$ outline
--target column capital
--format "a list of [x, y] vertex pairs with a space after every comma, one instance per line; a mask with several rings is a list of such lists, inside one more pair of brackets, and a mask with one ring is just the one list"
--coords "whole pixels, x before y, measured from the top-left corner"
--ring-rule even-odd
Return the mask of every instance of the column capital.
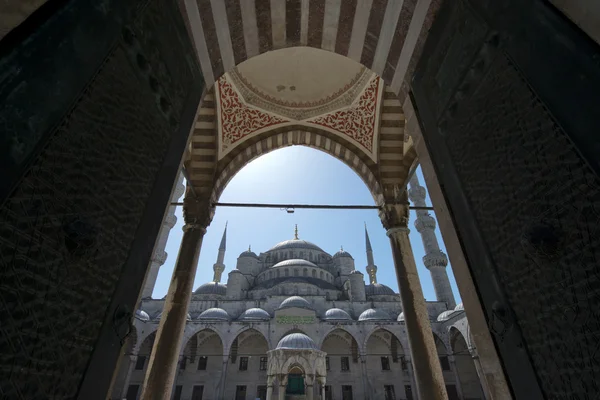
[[212, 207], [208, 198], [196, 197], [189, 187], [187, 188], [183, 203], [183, 213], [185, 224], [183, 229], [186, 231], [192, 229], [206, 230], [212, 220], [215, 211], [214, 207]]
[[387, 231], [389, 237], [389, 231], [395, 228], [401, 228], [408, 229], [409, 213], [409, 204], [406, 198], [406, 192], [404, 192], [403, 199], [399, 199], [396, 203], [384, 203], [380, 210], [379, 214], [382, 224]]

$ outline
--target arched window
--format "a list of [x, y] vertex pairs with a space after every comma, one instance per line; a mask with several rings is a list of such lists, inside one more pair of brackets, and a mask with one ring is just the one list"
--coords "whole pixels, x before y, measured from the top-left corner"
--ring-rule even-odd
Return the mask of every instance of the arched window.
[[312, 277], [315, 278], [316, 278], [316, 270], [313, 269], [312, 272]]
[[308, 276], [308, 272], [307, 268], [304, 268], [303, 271], [303, 276], [306, 277]]
[[279, 279], [280, 276], [280, 271], [281, 270], [277, 269], [276, 274]]
[[323, 279], [324, 276], [323, 271], [320, 271], [320, 279]]
[[299, 276], [299, 270], [298, 269], [294, 269], [294, 276]]
[[289, 275], [289, 269], [285, 269], [285, 276], [288, 277]]

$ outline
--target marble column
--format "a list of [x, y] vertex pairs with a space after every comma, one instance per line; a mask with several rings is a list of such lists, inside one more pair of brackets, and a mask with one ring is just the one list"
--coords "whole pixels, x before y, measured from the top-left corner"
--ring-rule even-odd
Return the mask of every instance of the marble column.
[[287, 375], [279, 375], [279, 389], [278, 396], [279, 400], [285, 400], [286, 391], [287, 383]]
[[274, 377], [271, 375], [270, 374], [267, 378], [267, 387], [266, 400], [272, 400], [273, 392]]
[[462, 390], [462, 386], [456, 363], [455, 357], [452, 355], [448, 357], [451, 369], [453, 371], [456, 383], [456, 388], [460, 399], [464, 399], [464, 396]]
[[137, 356], [133, 355], [132, 355], [128, 357], [130, 360], [126, 375], [122, 386], [120, 390], [121, 395], [120, 395], [119, 399], [125, 398], [128, 390], [129, 384], [133, 370], [137, 361]]
[[144, 400], [169, 399], [173, 388], [182, 339], [186, 323], [186, 319], [192, 294], [195, 275], [203, 237], [215, 211], [209, 207], [207, 201], [199, 201], [188, 186], [186, 192], [183, 209], [185, 224], [183, 228], [184, 232], [177, 259], [156, 337], [149, 362], [140, 399]]
[[408, 201], [405, 191], [393, 202], [397, 204], [385, 204], [380, 213], [380, 217], [390, 239], [407, 332], [411, 356], [413, 364], [418, 395], [419, 399], [436, 400], [448, 400], [442, 370], [438, 357], [425, 300], [423, 294], [409, 238], [408, 219], [409, 214]]
[[314, 392], [313, 385], [311, 384], [307, 384], [305, 390], [305, 396], [306, 400], [313, 400], [314, 396]]
[[318, 381], [320, 385], [320, 396], [321, 396], [320, 400], [325, 400], [326, 377], [320, 377], [319, 376]]

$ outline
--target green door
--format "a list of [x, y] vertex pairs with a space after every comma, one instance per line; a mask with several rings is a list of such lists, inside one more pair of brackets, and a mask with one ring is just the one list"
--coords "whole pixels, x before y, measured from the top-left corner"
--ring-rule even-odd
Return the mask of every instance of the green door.
[[300, 394], [300, 395], [305, 393], [304, 380], [303, 376], [299, 374], [288, 374], [288, 382], [286, 392], [286, 394]]

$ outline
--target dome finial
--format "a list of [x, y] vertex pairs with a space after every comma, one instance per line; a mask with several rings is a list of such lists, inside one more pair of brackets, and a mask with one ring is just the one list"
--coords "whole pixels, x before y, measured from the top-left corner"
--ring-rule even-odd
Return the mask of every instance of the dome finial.
[[341, 246], [341, 250], [339, 250], [343, 252], [344, 251], [343, 246], [342, 244]]
[[297, 240], [299, 239], [298, 234], [298, 226], [299, 225], [295, 224], [295, 235], [294, 239]]
[[251, 245], [249, 245], [248, 250], [248, 252], [251, 252]]

